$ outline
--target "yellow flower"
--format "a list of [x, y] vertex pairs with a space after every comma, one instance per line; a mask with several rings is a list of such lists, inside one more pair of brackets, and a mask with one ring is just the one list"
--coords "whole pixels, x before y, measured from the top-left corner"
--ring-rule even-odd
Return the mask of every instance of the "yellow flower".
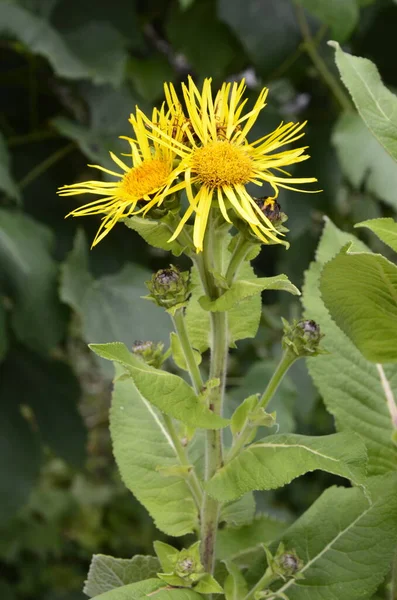
[[[170, 241], [176, 238], [189, 218], [195, 213], [193, 240], [197, 251], [201, 252], [211, 206], [217, 205], [226, 221], [231, 222], [228, 212], [231, 208], [238, 216], [249, 224], [255, 235], [265, 243], [270, 241], [287, 244], [278, 238], [278, 232], [244, 187], [251, 182], [261, 186], [264, 180], [271, 185], [274, 191], [272, 198], [277, 198], [280, 188], [301, 191], [289, 185], [316, 182], [316, 178], [293, 178], [281, 168], [310, 158], [305, 152], [306, 147], [280, 151], [281, 147], [304, 136], [302, 130], [306, 123], [283, 123], [274, 131], [252, 142], [248, 142], [247, 136], [265, 105], [268, 91], [265, 87], [259, 95], [254, 107], [243, 115], [247, 99], [243, 99], [245, 88], [244, 80], [239, 83], [224, 83], [213, 100], [210, 78], [205, 80], [200, 92], [190, 77], [188, 85], [182, 84], [186, 114], [185, 121], [180, 120], [180, 135], [176, 138], [142, 116], [151, 131], [151, 140], [176, 154], [181, 159], [173, 175], [183, 176], [189, 205]], [[165, 94], [170, 116], [178, 117], [183, 109], [174, 86], [165, 84]]]
[[[165, 197], [182, 188], [181, 184], [172, 185], [175, 180], [173, 173], [175, 155], [172, 149], [148, 138], [148, 130], [142, 117], [142, 113], [137, 112], [136, 116], [131, 115], [130, 121], [133, 127], [136, 139], [122, 136], [129, 143], [131, 152], [123, 156], [130, 157], [129, 165], [110, 151], [110, 156], [119, 168], [120, 172], [113, 171], [98, 165], [89, 165], [117, 178], [115, 182], [93, 181], [87, 181], [61, 187], [58, 192], [61, 196], [69, 196], [83, 194], [91, 194], [101, 196], [99, 200], [93, 201], [70, 212], [67, 216], [103, 215], [102, 222], [92, 245], [94, 246], [105, 237], [117, 222], [133, 214], [144, 213], [155, 205], [161, 205]], [[182, 135], [182, 128], [180, 120], [175, 114], [171, 120], [164, 112], [163, 108], [159, 111], [154, 109], [152, 117], [152, 123], [167, 135], [173, 135], [176, 140]]]

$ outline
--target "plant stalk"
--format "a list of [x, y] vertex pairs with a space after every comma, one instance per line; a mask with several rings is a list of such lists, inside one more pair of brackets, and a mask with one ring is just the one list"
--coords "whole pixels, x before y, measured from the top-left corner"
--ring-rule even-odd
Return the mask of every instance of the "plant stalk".
[[242, 234], [238, 234], [238, 239], [235, 247], [228, 267], [226, 273], [226, 281], [229, 286], [231, 286], [235, 278], [242, 263], [246, 257], [250, 249], [254, 245]]
[[[284, 352], [277, 367], [260, 399], [258, 404], [253, 414], [258, 414], [264, 409], [265, 409], [273, 397], [285, 375], [289, 369], [298, 357], [295, 353], [288, 349], [284, 351]], [[225, 461], [229, 462], [238, 455], [249, 439], [252, 432], [249, 420], [247, 420], [236, 441], [233, 445]]]
[[203, 383], [199, 367], [196, 362], [193, 349], [190, 343], [184, 316], [184, 310], [181, 308], [177, 310], [172, 318], [175, 330], [178, 336], [192, 383], [196, 394], [200, 394], [203, 389]]
[[267, 569], [265, 573], [262, 577], [257, 583], [250, 591], [245, 597], [244, 600], [254, 600], [256, 592], [261, 591], [269, 587], [269, 585], [275, 581], [279, 577], [273, 573], [270, 569]]

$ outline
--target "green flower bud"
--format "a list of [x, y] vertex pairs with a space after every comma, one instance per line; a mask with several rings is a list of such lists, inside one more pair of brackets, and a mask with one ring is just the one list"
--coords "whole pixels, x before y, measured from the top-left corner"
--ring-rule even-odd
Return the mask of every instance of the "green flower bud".
[[282, 339], [282, 344], [285, 349], [291, 349], [298, 357], [311, 356], [326, 353], [319, 348], [319, 344], [324, 335], [321, 334], [319, 325], [314, 320], [294, 320], [291, 326], [286, 320], [282, 319], [284, 326], [284, 335]]
[[303, 566], [303, 563], [295, 552], [296, 551], [290, 551], [284, 553], [277, 558], [278, 567], [281, 573], [286, 577], [292, 577], [298, 573]]
[[182, 273], [176, 266], [170, 265], [170, 268], [160, 270], [152, 276], [151, 280], [145, 283], [151, 293], [148, 297], [160, 306], [174, 313], [176, 309], [185, 306], [190, 294], [190, 287], [189, 283], [190, 273], [187, 271]]
[[162, 342], [157, 343], [150, 341], [135, 341], [132, 347], [132, 352], [140, 358], [147, 364], [155, 368], [159, 368], [165, 360], [163, 351], [164, 345]]

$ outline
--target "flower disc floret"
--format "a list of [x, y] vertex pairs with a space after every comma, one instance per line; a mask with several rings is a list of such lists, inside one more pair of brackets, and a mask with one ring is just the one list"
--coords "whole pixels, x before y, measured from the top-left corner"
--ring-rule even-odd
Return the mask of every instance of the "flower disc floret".
[[248, 183], [252, 177], [253, 171], [252, 161], [242, 148], [235, 146], [228, 141], [215, 141], [195, 150], [192, 157], [192, 173], [197, 176], [198, 181], [211, 189], [220, 188], [228, 186]]

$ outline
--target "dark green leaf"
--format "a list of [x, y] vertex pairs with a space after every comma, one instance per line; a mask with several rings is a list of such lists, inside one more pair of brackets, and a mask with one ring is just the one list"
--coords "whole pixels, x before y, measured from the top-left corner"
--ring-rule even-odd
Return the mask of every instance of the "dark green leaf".
[[11, 173], [10, 166], [10, 161], [7, 147], [4, 138], [0, 132], [0, 189], [12, 198], [19, 199], [20, 197], [20, 193], [16, 183]]
[[338, 41], [343, 42], [348, 39], [359, 21], [359, 8], [356, 0], [334, 0], [330, 2], [327, 0], [300, 0], [301, 4], [311, 13], [317, 17], [321, 21], [329, 26], [333, 37]]

